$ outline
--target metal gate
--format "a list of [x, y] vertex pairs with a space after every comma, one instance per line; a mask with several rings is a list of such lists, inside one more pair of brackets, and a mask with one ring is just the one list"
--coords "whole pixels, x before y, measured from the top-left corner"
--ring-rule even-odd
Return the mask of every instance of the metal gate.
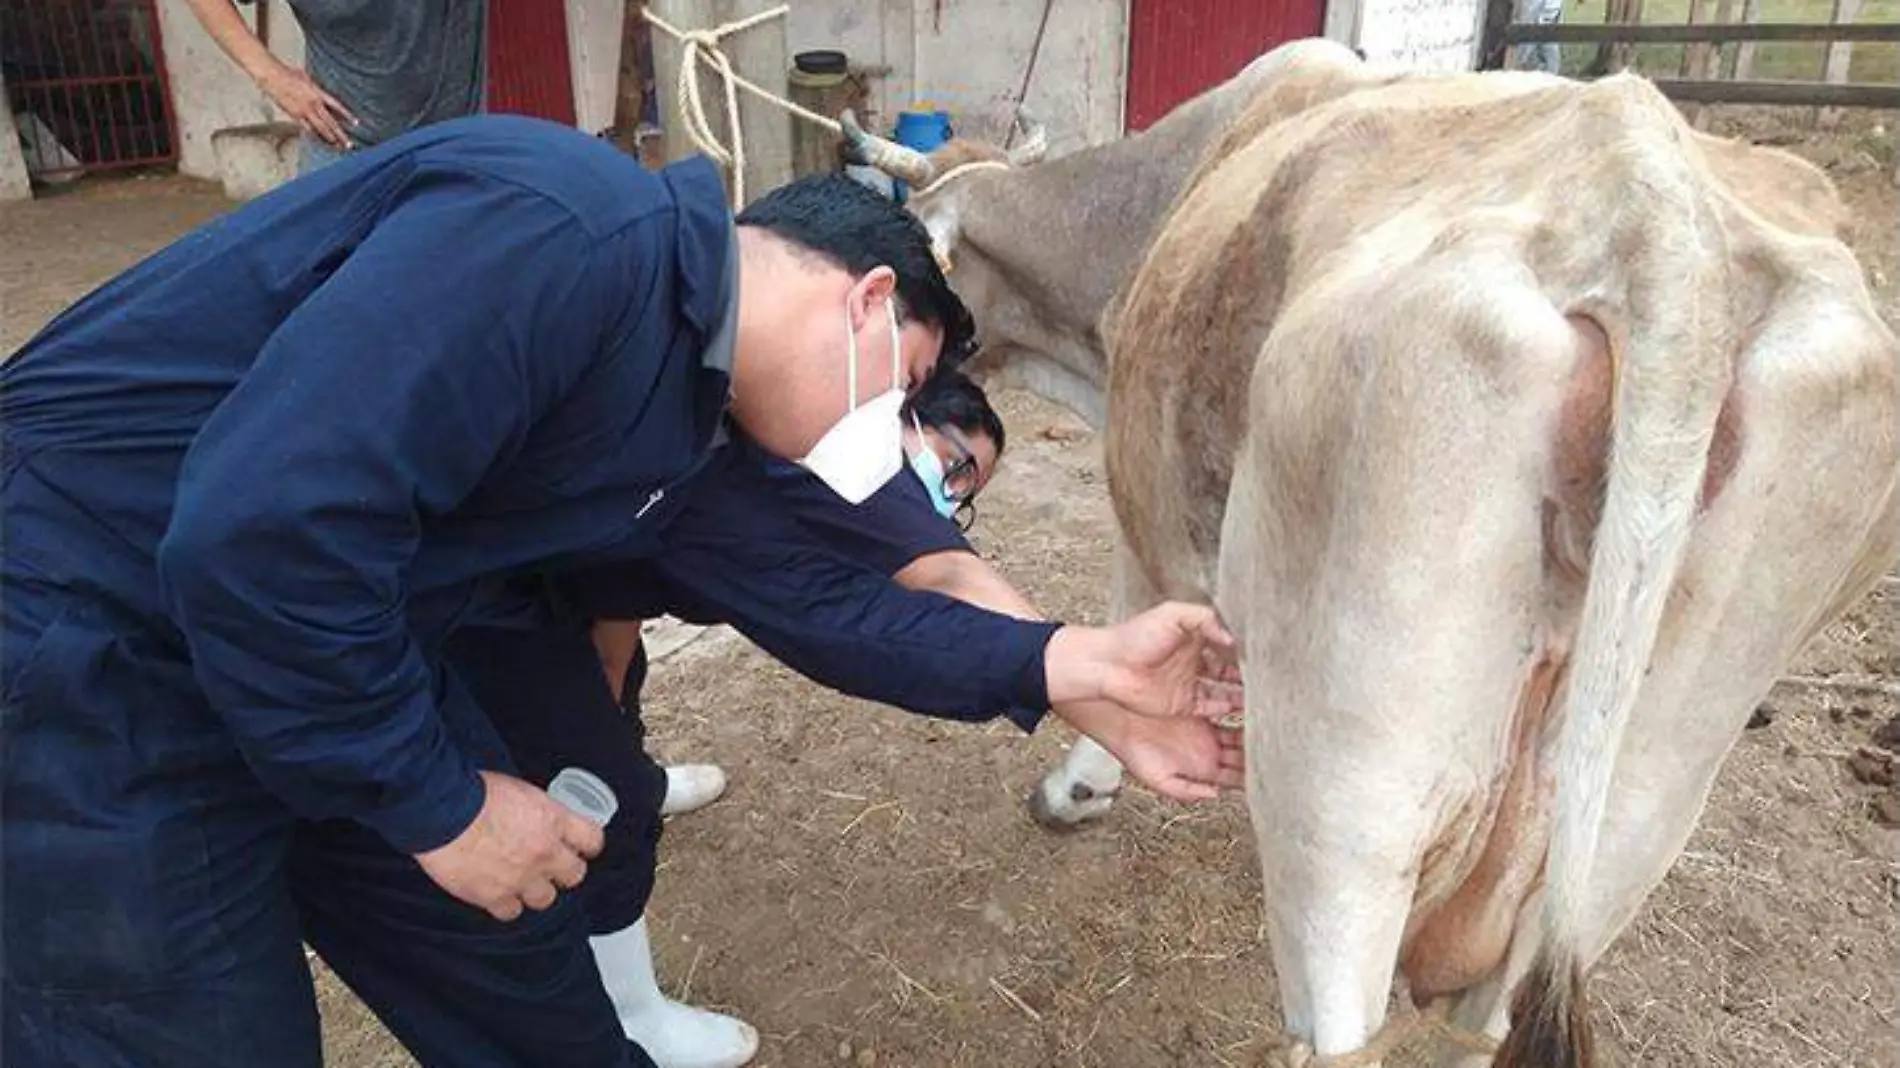
[[0, 0], [0, 74], [4, 79], [7, 101], [17, 118], [27, 170], [37, 178], [176, 162], [177, 141], [155, 0]]

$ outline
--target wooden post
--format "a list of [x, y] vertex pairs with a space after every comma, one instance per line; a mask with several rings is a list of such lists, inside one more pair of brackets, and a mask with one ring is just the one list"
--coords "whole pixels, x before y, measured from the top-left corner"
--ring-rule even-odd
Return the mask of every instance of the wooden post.
[[[1707, 58], [1713, 47], [1711, 43], [1697, 42], [1686, 45], [1679, 72], [1681, 77], [1695, 79], [1706, 79]], [[1687, 22], [1692, 25], [1700, 25], [1708, 22], [1708, 0], [1690, 0]]]
[[[1825, 63], [1825, 80], [1831, 84], [1841, 84], [1847, 82], [1851, 63], [1853, 46], [1851, 42], [1833, 42], [1828, 46]], [[1862, 0], [1835, 0], [1831, 22], [1837, 26], [1855, 23]]]
[[[1712, 46], [1706, 43], [1689, 43], [1685, 48], [1679, 71], [1679, 77], [1691, 80], [1704, 80], [1703, 71], [1706, 65], [1706, 57]], [[1696, 102], [1680, 106], [1692, 126], [1699, 130], [1705, 128], [1706, 119], [1704, 105]], [[1707, 23], [1707, 0], [1690, 0], [1687, 22], [1692, 25]]]
[[[1824, 79], [1829, 84], [1842, 84], [1847, 82], [1851, 65], [1853, 45], [1849, 42], [1831, 42], [1826, 51], [1824, 65]], [[1862, 0], [1835, 0], [1831, 21], [1834, 25], [1851, 24], [1856, 20]], [[1823, 109], [1817, 116], [1818, 122], [1825, 128], [1831, 128], [1839, 122], [1841, 115], [1840, 109]]]
[[[1756, 41], [1743, 41], [1737, 46], [1733, 74], [1735, 80], [1748, 80], [1752, 78]], [[1743, 24], [1754, 25], [1760, 21], [1761, 0], [1744, 0]]]
[[[1511, 52], [1502, 35], [1504, 27], [1510, 24], [1515, 18], [1515, 6], [1512, 0], [1487, 0], [1479, 54], [1478, 70], [1507, 70], [1507, 62]], [[1330, 3], [1326, 5], [1329, 16], [1337, 4]]]
[[[738, 90], [746, 162], [744, 185], [747, 203], [790, 180], [792, 171], [792, 116], [782, 108]], [[787, 98], [789, 62], [785, 15], [725, 37], [720, 43], [738, 75], [775, 94]], [[665, 156], [670, 162], [700, 151], [687, 133], [678, 88], [683, 45], [661, 30], [653, 33], [656, 90], [665, 118]], [[706, 31], [780, 6], [777, 0], [648, 0], [653, 13], [683, 32]], [[699, 89], [709, 123], [721, 144], [730, 147], [733, 138], [727, 129], [725, 83], [703, 62], [699, 64]]]
[[[1725, 62], [1726, 43], [1718, 43], [1713, 46], [1712, 53], [1706, 57], [1705, 70], [1700, 77], [1707, 78], [1718, 78], [1723, 76], [1723, 69]], [[1734, 23], [1735, 9], [1735, 0], [1718, 0], [1715, 22], [1719, 24], [1729, 25]]]
[[[1643, 15], [1643, 0], [1611, 0], [1606, 6], [1606, 22], [1614, 24], [1641, 24]], [[1607, 52], [1599, 51], [1598, 63], [1603, 67], [1602, 73], [1622, 70], [1629, 67], [1634, 53], [1634, 44], [1627, 42], [1618, 42], [1607, 46]]]

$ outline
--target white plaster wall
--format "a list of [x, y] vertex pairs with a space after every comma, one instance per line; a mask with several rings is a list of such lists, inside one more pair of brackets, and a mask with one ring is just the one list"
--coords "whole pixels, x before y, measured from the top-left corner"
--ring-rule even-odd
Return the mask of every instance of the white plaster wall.
[[1335, 0], [1334, 7], [1357, 8], [1357, 38], [1353, 43], [1360, 47], [1371, 61], [1395, 63], [1412, 69], [1439, 71], [1472, 70], [1476, 65], [1484, 7], [1482, 0]]
[[567, 0], [566, 10], [570, 57], [570, 68], [578, 129], [597, 135], [614, 124], [617, 96], [623, 20], [629, 7], [624, 0]]
[[0, 202], [32, 199], [31, 185], [15, 120], [8, 99], [3, 74], [0, 74]]
[[[179, 142], [179, 172], [216, 181], [220, 175], [210, 136], [224, 127], [278, 120], [284, 117], [240, 68], [223, 53], [199, 23], [184, 0], [158, 0], [158, 12]], [[301, 66], [304, 40], [288, 7], [279, 0], [272, 3], [268, 21], [272, 51], [288, 63]], [[254, 5], [240, 3], [239, 9], [254, 28], [256, 15]]]
[[[899, 110], [912, 106], [933, 106], [950, 111], [958, 132], [986, 138], [999, 136], [1010, 119], [1046, 0], [887, 0], [874, 4], [850, 0], [810, 0], [792, 6], [787, 29], [791, 52], [830, 48], [844, 50], [856, 66], [890, 66], [890, 73], [875, 83], [877, 120], [887, 133]], [[1122, 131], [1127, 0], [1056, 0], [1024, 103], [1049, 126], [1052, 155], [1119, 137]]]
[[[886, 132], [899, 109], [931, 102], [963, 119], [960, 131], [988, 137], [999, 132], [1018, 89], [1045, 0], [811, 0], [793, 5], [787, 30], [791, 50], [841, 48], [856, 64], [891, 68], [875, 86], [877, 117]], [[1025, 103], [1049, 124], [1055, 154], [1122, 135], [1129, 0], [1057, 0]], [[1421, 69], [1462, 70], [1475, 67], [1484, 0], [1331, 0], [1326, 14], [1324, 35], [1363, 49], [1370, 59]]]

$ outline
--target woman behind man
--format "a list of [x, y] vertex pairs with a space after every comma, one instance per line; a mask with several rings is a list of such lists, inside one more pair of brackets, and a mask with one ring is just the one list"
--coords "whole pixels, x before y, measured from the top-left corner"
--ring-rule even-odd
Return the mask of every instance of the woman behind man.
[[[543, 787], [564, 766], [579, 765], [602, 777], [617, 794], [621, 806], [606, 830], [606, 845], [579, 890], [588, 917], [596, 963], [626, 1032], [662, 1068], [734, 1068], [749, 1061], [758, 1049], [757, 1031], [737, 1019], [672, 1002], [657, 988], [644, 913], [653, 885], [663, 815], [700, 808], [723, 792], [726, 777], [716, 765], [659, 766], [646, 752], [640, 697], [648, 669], [639, 620], [671, 612], [711, 624], [717, 614], [645, 569], [616, 569], [542, 587], [541, 594], [562, 600], [553, 624], [536, 629], [466, 627], [451, 638], [449, 656], [519, 761], [525, 778]], [[765, 501], [796, 516], [798, 536], [817, 548], [887, 574], [909, 588], [934, 591], [1015, 614], [1034, 611], [973, 552], [962, 533], [974, 519], [974, 499], [991, 480], [1005, 444], [1004, 426], [981, 389], [953, 368], [933, 374], [904, 407], [908, 469], [859, 506], [849, 506], [800, 466], [761, 454], [753, 458], [748, 475], [765, 486], [717, 494], [702, 504], [708, 524], [744, 524], [744, 510]]]

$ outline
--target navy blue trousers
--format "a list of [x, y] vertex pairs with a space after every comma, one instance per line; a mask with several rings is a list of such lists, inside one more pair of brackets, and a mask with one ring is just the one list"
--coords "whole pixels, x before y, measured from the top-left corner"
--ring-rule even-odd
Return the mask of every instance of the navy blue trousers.
[[605, 845], [578, 890], [590, 934], [606, 934], [628, 928], [642, 916], [653, 888], [666, 787], [665, 770], [646, 753], [639, 697], [649, 668], [643, 644], [638, 648], [624, 681], [621, 704], [615, 703], [586, 622], [576, 617], [535, 630], [469, 626], [454, 633], [446, 646], [447, 657], [491, 719], [525, 779], [543, 787], [565, 766], [580, 766], [600, 777], [615, 793], [620, 805], [605, 830]]
[[[111, 568], [115, 548], [84, 515], [29, 487], [11, 470], [3, 504], [10, 509], [0, 592], [5, 691], [0, 696], [0, 764], [0, 1064], [20, 1068], [320, 1068], [319, 1018], [300, 940], [307, 940], [427, 1068], [650, 1068], [652, 1061], [623, 1036], [587, 946], [587, 916], [578, 895], [565, 893], [553, 908], [505, 924], [439, 890], [415, 862], [357, 824], [300, 821], [260, 784], [196, 689], [184, 654], [93, 579]], [[488, 717], [471, 712], [447, 726], [484, 768], [518, 770]]]

